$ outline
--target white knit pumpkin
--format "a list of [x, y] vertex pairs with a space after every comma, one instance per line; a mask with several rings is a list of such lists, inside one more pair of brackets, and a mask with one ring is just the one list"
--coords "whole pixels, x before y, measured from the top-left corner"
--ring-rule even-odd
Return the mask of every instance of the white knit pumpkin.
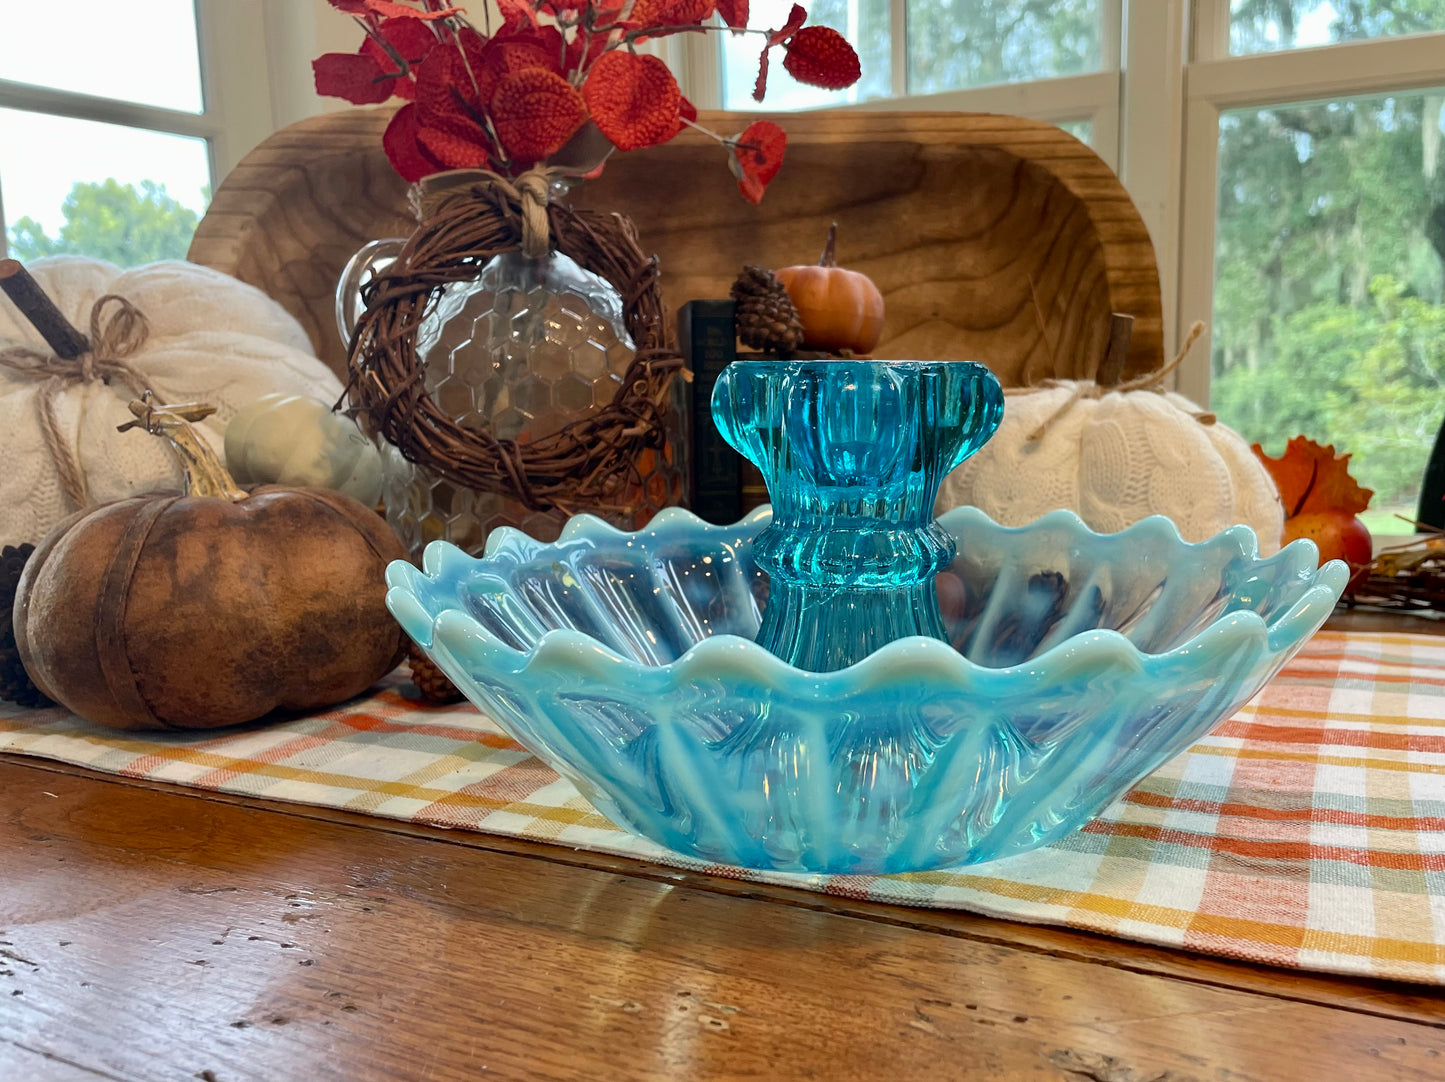
[[[265, 394], [279, 391], [335, 400], [342, 390], [336, 376], [315, 356], [303, 329], [280, 305], [252, 286], [202, 266], [181, 262], [159, 263], [124, 271], [99, 260], [61, 255], [35, 261], [26, 267], [73, 326], [88, 334], [93, 303], [106, 293], [120, 294], [148, 318], [149, 337], [139, 351], [125, 359], [165, 403], [203, 401], [215, 405], [217, 412], [197, 426], [218, 454], [222, 451], [225, 427], [235, 412]], [[181, 487], [181, 470], [162, 442], [115, 428], [133, 419], [127, 405], [134, 393], [117, 379], [110, 387], [98, 381], [71, 384], [56, 397], [57, 420], [82, 471], [92, 505], [147, 491]], [[42, 435], [38, 410], [43, 383], [0, 367], [0, 543], [36, 542], [57, 522], [75, 509], [61, 486], [56, 466]], [[48, 355], [51, 349], [9, 300], [0, 294], [0, 350], [17, 345]]]
[[[1116, 532], [1154, 513], [1172, 519], [1184, 540], [1201, 541], [1234, 524], [1247, 524], [1257, 533], [1261, 553], [1277, 551], [1283, 527], [1283, 512], [1274, 483], [1242, 437], [1221, 423], [1203, 424], [1194, 416], [1200, 408], [1179, 394], [1139, 390], [1081, 397], [1059, 413], [1075, 394], [1075, 383], [1063, 380], [1055, 387], [1007, 396], [1004, 419], [992, 440], [941, 483], [937, 511], [973, 504], [1004, 525], [1019, 527], [1056, 508], [1072, 509], [1096, 532]], [[1028, 438], [1047, 420], [1047, 428], [1036, 440]]]

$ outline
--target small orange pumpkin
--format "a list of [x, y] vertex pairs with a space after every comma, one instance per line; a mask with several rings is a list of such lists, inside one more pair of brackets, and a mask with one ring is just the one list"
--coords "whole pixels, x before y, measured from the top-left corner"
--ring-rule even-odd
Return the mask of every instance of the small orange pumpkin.
[[884, 318], [884, 300], [878, 288], [865, 274], [837, 267], [835, 253], [837, 222], [829, 227], [826, 246], [818, 264], [786, 267], [774, 272], [791, 299], [804, 330], [803, 348], [833, 352], [847, 350], [857, 354], [867, 354], [877, 346], [882, 334]]

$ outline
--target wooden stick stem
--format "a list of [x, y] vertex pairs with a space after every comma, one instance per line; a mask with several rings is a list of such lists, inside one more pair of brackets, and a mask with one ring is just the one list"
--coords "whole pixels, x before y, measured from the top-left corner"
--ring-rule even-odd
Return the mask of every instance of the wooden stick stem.
[[1098, 369], [1095, 382], [1102, 387], [1115, 387], [1121, 382], [1131, 342], [1134, 320], [1134, 316], [1118, 313], [1112, 313], [1110, 323], [1109, 334], [1105, 355]]
[[65, 360], [74, 360], [90, 349], [88, 337], [71, 325], [38, 283], [18, 261], [11, 259], [0, 260], [0, 288], [45, 340], [57, 356]]
[[827, 235], [826, 245], [818, 264], [819, 266], [832, 268], [836, 266], [836, 244], [838, 229], [837, 221], [831, 223]]

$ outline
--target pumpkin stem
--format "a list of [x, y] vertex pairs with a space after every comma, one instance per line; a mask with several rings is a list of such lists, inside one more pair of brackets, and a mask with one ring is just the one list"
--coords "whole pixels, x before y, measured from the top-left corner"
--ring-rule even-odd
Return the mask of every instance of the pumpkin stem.
[[837, 266], [835, 251], [838, 225], [836, 221], [829, 226], [825, 248], [819, 261], [818, 265], [824, 267], [833, 267]]
[[0, 260], [0, 288], [45, 340], [57, 356], [65, 360], [74, 360], [90, 349], [91, 345], [86, 336], [72, 326], [40, 285], [18, 261], [11, 259]]
[[155, 403], [149, 391], [142, 398], [129, 402], [129, 408], [137, 420], [118, 426], [118, 432], [139, 427], [151, 434], [167, 438], [183, 468], [186, 480], [186, 495], [226, 499], [234, 502], [247, 498], [248, 494], [238, 486], [207, 443], [200, 436], [189, 422], [198, 421], [215, 412], [215, 407], [204, 403], [166, 405]]
[[1105, 355], [1096, 372], [1095, 381], [1100, 387], [1111, 388], [1118, 386], [1121, 382], [1131, 342], [1134, 317], [1116, 312], [1111, 315]]

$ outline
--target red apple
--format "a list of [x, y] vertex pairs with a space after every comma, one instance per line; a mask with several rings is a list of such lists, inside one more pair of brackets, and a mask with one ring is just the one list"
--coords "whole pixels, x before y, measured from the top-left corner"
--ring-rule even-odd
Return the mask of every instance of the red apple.
[[1373, 553], [1371, 535], [1359, 517], [1343, 511], [1318, 511], [1295, 515], [1286, 521], [1282, 540], [1285, 544], [1300, 538], [1310, 539], [1318, 546], [1321, 565], [1331, 559], [1341, 559], [1351, 566], [1352, 575], [1346, 592], [1353, 591], [1366, 576]]

